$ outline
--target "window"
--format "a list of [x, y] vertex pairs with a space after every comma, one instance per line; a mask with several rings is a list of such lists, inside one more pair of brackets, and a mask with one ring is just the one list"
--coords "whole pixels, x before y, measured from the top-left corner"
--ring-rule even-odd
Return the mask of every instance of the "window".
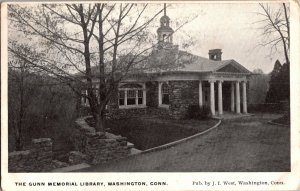
[[122, 107], [131, 107], [142, 106], [146, 105], [144, 103], [146, 98], [145, 97], [145, 90], [142, 85], [136, 84], [126, 84], [119, 87], [119, 106]]
[[136, 91], [134, 90], [127, 90], [127, 105], [136, 105]]
[[165, 83], [163, 83], [161, 89], [162, 87], [162, 92], [161, 90], [162, 94], [162, 104], [168, 105], [169, 103], [169, 89], [167, 84]]
[[121, 106], [125, 105], [125, 92], [126, 91], [122, 90], [120, 91], [119, 92], [119, 105]]
[[139, 105], [143, 104], [143, 90], [138, 90], [138, 105]]

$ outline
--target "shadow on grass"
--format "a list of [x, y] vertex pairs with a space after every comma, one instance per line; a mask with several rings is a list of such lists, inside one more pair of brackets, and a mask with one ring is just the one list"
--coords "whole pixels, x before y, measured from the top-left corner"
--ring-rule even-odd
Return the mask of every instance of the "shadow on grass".
[[[217, 123], [217, 121], [212, 119], [200, 120], [189, 120], [191, 119], [182, 120], [162, 119], [158, 117], [140, 117], [136, 118], [131, 118], [115, 120], [106, 120], [106, 128], [110, 128], [109, 132], [117, 135], [121, 135], [127, 137], [128, 141], [133, 143], [138, 150], [144, 150], [155, 147], [175, 141], [195, 134], [204, 131], [208, 129]], [[89, 118], [88, 122], [92, 125], [92, 123]]]

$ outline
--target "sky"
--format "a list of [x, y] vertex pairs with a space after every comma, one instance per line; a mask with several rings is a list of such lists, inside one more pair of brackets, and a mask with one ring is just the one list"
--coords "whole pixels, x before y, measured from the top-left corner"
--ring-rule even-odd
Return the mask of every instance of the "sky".
[[[222, 60], [233, 59], [235, 60], [251, 71], [255, 69], [262, 69], [264, 73], [268, 73], [272, 71], [274, 64], [277, 59], [282, 63], [284, 63], [284, 53], [279, 51], [271, 54], [271, 48], [267, 47], [259, 46], [263, 37], [259, 36], [262, 32], [257, 24], [253, 24], [263, 18], [256, 13], [258, 12], [262, 12], [262, 10], [258, 3], [243, 3], [239, 2], [233, 3], [220, 3], [212, 2], [190, 3], [177, 3], [167, 4], [167, 14], [171, 20], [171, 27], [175, 30], [184, 23], [188, 22], [173, 34], [173, 43], [179, 45], [179, 48], [200, 56], [208, 58], [208, 51], [211, 49], [222, 49]], [[146, 14], [151, 17], [163, 8], [163, 4], [151, 3], [148, 7]], [[155, 37], [156, 31], [160, 24], [159, 19], [163, 14], [162, 12], [153, 22], [149, 30]], [[278, 6], [279, 4], [273, 3], [272, 6]], [[188, 48], [182, 45], [188, 43]], [[14, 34], [9, 36], [14, 39]]]
[[[272, 71], [275, 62], [278, 58], [282, 64], [284, 61], [283, 52], [279, 51], [271, 54], [270, 47], [265, 47], [259, 46], [262, 39], [260, 35], [262, 31], [258, 29], [258, 25], [253, 23], [262, 19], [263, 18], [256, 13], [262, 11], [258, 3], [197, 3], [189, 4], [185, 4], [167, 4], [167, 14], [171, 20], [171, 27], [176, 30], [176, 23], [181, 21], [188, 20], [197, 15], [197, 18], [189, 22], [173, 35], [173, 43], [178, 44], [180, 48], [186, 39], [192, 39], [193, 45], [188, 48], [189, 52], [204, 57], [208, 58], [208, 50], [218, 48], [222, 49], [222, 59], [234, 59], [251, 71], [258, 68], [262, 69], [266, 73]], [[157, 6], [164, 6], [162, 5], [157, 5], [152, 8], [157, 10]], [[155, 34], [157, 29], [152, 29]], [[157, 26], [159, 26], [159, 22], [157, 21]]]

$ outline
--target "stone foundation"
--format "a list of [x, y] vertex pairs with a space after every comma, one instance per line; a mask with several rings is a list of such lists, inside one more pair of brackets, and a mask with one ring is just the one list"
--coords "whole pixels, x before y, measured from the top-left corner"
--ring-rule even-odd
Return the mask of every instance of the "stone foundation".
[[8, 168], [9, 172], [43, 172], [48, 171], [53, 168], [52, 167], [52, 142], [50, 138], [43, 138], [39, 139], [33, 139], [32, 141], [32, 145], [30, 149], [31, 150], [20, 151], [16, 151], [9, 153], [8, 158]]

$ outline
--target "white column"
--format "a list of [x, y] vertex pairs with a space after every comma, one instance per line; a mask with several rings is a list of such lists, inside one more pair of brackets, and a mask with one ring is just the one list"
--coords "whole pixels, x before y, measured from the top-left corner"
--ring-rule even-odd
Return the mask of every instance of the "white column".
[[146, 85], [144, 82], [143, 87], [143, 105], [146, 105]]
[[247, 82], [245, 81], [242, 82], [243, 90], [243, 113], [247, 113], [247, 95], [245, 94], [247, 94], [246, 90], [246, 86]]
[[234, 83], [231, 83], [231, 112], [234, 112], [234, 108], [235, 104], [234, 103], [235, 99], [234, 90]]
[[223, 105], [222, 90], [222, 81], [220, 81], [222, 80], [218, 81], [218, 114], [221, 115], [223, 114]]
[[138, 90], [135, 90], [135, 105], [138, 105]]
[[124, 92], [125, 96], [124, 97], [124, 106], [127, 106], [127, 89], [125, 89]]
[[158, 85], [158, 104], [161, 105], [162, 103], [162, 95], [161, 90], [162, 92], [161, 86], [162, 88], [162, 82], [159, 82]]
[[239, 81], [236, 81], [236, 113], [238, 113], [239, 115], [240, 111], [240, 92]]
[[[88, 98], [86, 98], [85, 106], [89, 106], [89, 102]], [[88, 91], [86, 89], [85, 94], [87, 96], [88, 96]]]
[[214, 115], [215, 115], [215, 103], [214, 88], [214, 81], [209, 81], [210, 83], [210, 104], [211, 114]]
[[202, 81], [199, 81], [199, 106], [202, 107], [203, 105], [203, 98], [202, 85]]
[[85, 100], [84, 96], [81, 96], [81, 105], [82, 105], [86, 104], [84, 102], [84, 98]]

